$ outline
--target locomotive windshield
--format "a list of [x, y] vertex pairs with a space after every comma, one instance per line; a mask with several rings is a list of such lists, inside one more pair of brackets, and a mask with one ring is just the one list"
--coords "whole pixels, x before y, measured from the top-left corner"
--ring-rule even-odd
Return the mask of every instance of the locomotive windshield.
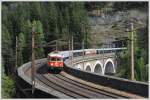
[[51, 57], [50, 60], [51, 61], [62, 61], [62, 58]]

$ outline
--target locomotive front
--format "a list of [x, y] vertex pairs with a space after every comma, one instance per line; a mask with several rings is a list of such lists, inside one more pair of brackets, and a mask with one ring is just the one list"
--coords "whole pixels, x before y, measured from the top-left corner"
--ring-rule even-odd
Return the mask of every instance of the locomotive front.
[[63, 56], [58, 52], [53, 52], [49, 54], [48, 53], [47, 64], [49, 73], [51, 71], [55, 71], [56, 70], [61, 71], [63, 68], [64, 63], [63, 60]]

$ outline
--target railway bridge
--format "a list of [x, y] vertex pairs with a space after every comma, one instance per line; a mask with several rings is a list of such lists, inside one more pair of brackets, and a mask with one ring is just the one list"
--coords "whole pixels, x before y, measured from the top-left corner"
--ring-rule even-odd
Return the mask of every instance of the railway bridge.
[[21, 97], [36, 98], [89, 98], [140, 98], [147, 98], [148, 96], [148, 87], [149, 87], [148, 83], [141, 82], [128, 80], [107, 75], [107, 73], [115, 73], [117, 67], [116, 54], [112, 52], [110, 53], [100, 54], [84, 56], [72, 57], [74, 59], [66, 59], [65, 62], [64, 70], [60, 73], [58, 74], [48, 73], [46, 69], [47, 68], [46, 64], [47, 60], [46, 58], [36, 60], [35, 63], [35, 71], [36, 69], [35, 79], [34, 84], [35, 82], [35, 86], [34, 94], [32, 94], [32, 82], [33, 84], [31, 69], [31, 62], [26, 63], [21, 66], [17, 69], [16, 85], [17, 89], [17, 94], [21, 95]]
[[94, 73], [97, 73], [102, 75], [109, 74], [114, 74], [116, 73], [117, 65], [117, 57], [115, 53], [108, 53], [110, 54], [105, 54], [95, 55], [95, 57], [91, 57], [87, 56], [89, 57], [84, 57], [84, 61], [83, 58], [83, 57], [78, 58], [78, 61], [75, 61], [74, 65], [72, 65], [76, 68], [86, 71]]

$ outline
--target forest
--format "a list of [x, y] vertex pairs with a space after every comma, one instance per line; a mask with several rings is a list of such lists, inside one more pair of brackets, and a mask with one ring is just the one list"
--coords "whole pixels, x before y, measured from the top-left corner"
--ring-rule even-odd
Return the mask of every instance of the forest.
[[[81, 48], [81, 43], [83, 36], [83, 34], [87, 34], [87, 37], [90, 29], [87, 17], [88, 17], [87, 12], [85, 8], [84, 3], [80, 2], [68, 3], [70, 2], [63, 2], [59, 3], [55, 2], [23, 2], [25, 3], [19, 2], [3, 2], [2, 5], [2, 63], [3, 75], [2, 80], [7, 83], [6, 81], [10, 80], [11, 81], [7, 84], [11, 84], [10, 89], [14, 87], [13, 84], [16, 84], [13, 82], [15, 73], [14, 73], [19, 66], [31, 60], [31, 43], [32, 25], [34, 25], [36, 34], [35, 37], [35, 45], [43, 45], [43, 43], [47, 43], [57, 39], [63, 39], [66, 43], [70, 39], [72, 35], [74, 36], [74, 40], [76, 43], [78, 45], [73, 48], [77, 49]], [[49, 47], [47, 48], [41, 47], [37, 48], [36, 49], [36, 59], [45, 57], [48, 55], [45, 55], [56, 48], [54, 47]], [[66, 47], [65, 45], [63, 46], [58, 47], [58, 50], [67, 50], [68, 46]], [[6, 87], [2, 90], [4, 90], [4, 96], [8, 97], [5, 93], [9, 89]], [[12, 97], [13, 93], [13, 92], [9, 93]], [[17, 50], [17, 58], [16, 56], [16, 52]], [[17, 45], [17, 49], [16, 50], [16, 45]], [[16, 62], [16, 58], [17, 60], [17, 65]]]
[[[58, 50], [68, 50], [68, 44], [71, 36], [74, 36], [74, 49], [82, 49], [82, 41], [84, 38], [85, 44], [85, 48], [91, 48], [91, 41], [90, 35], [91, 29], [90, 24], [88, 18], [89, 17], [88, 12], [94, 9], [100, 9], [107, 6], [107, 2], [97, 2], [99, 3], [93, 2], [36, 2], [2, 2], [2, 65], [2, 88], [3, 86], [2, 93], [2, 98], [10, 98], [15, 97], [15, 72], [18, 67], [27, 62], [31, 61], [31, 43], [32, 27], [34, 24], [36, 33], [35, 36], [35, 45], [41, 45], [52, 42], [56, 40], [64, 40], [59, 42]], [[137, 31], [135, 33], [137, 36], [135, 41], [136, 47], [135, 54], [136, 62], [136, 79], [140, 81], [148, 81], [148, 29], [147, 27]], [[120, 58], [123, 63], [119, 70], [119, 72], [116, 76], [130, 79], [130, 51], [128, 50], [121, 54], [120, 53]], [[114, 3], [114, 11], [122, 10], [133, 9], [137, 7], [142, 8], [143, 6], [148, 7], [147, 3], [144, 2], [140, 3]], [[48, 56], [46, 55], [57, 47], [52, 46], [50, 47], [40, 47], [36, 48], [36, 59], [42, 58]], [[15, 55], [17, 51], [17, 56]], [[15, 62], [17, 58], [17, 63]], [[17, 44], [17, 49], [16, 47]]]

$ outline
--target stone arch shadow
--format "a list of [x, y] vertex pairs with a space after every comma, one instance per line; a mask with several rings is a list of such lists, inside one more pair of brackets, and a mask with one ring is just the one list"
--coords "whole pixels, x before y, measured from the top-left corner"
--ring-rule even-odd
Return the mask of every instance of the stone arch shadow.
[[92, 69], [90, 63], [88, 63], [85, 65], [85, 69], [83, 70], [90, 72], [92, 72]]
[[114, 74], [116, 72], [114, 63], [112, 59], [107, 59], [104, 65], [104, 74], [107, 75]]
[[102, 74], [102, 76], [104, 72], [103, 68], [103, 64], [99, 61], [96, 61], [95, 65], [94, 66], [94, 73]]

